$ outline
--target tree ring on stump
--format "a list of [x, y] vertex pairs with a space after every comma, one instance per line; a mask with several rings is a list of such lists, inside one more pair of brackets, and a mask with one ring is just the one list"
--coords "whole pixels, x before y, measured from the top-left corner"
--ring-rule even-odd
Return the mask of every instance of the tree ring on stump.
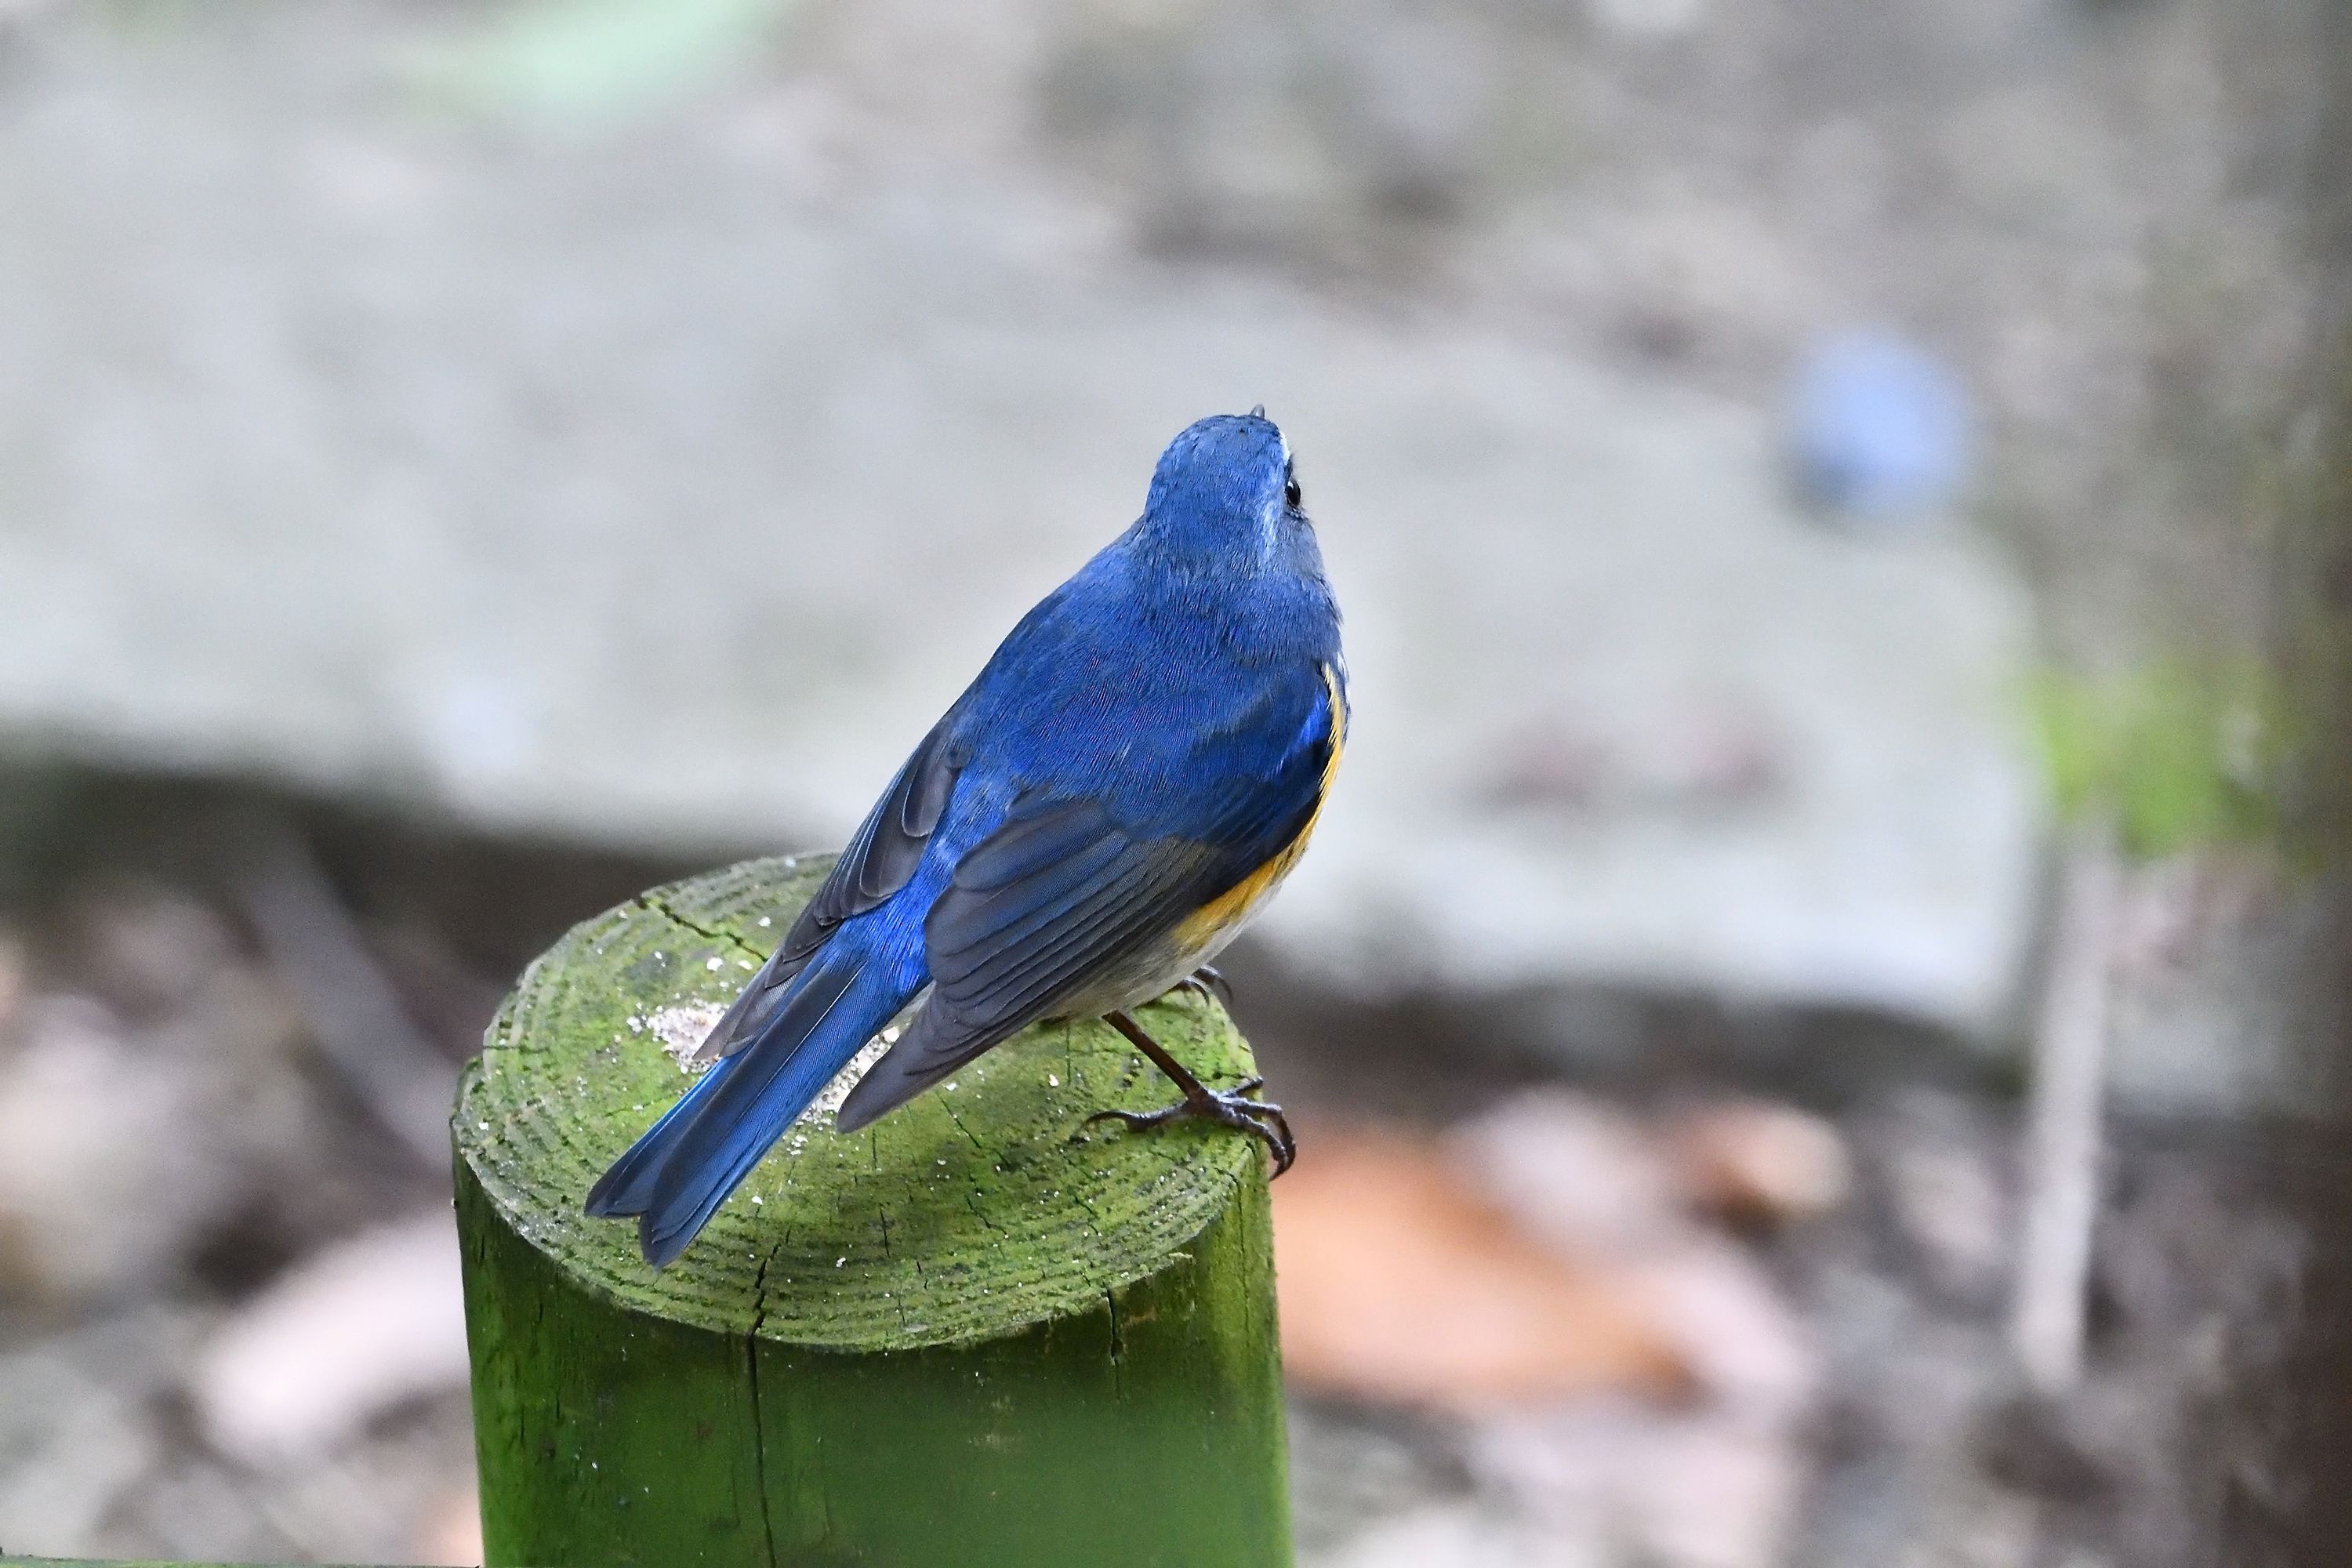
[[[461, 1090], [454, 1121], [457, 1153], [508, 1225], [574, 1281], [616, 1304], [693, 1326], [828, 1351], [896, 1350], [985, 1341], [1098, 1306], [1107, 1293], [1165, 1269], [1220, 1214], [1261, 1165], [1258, 1142], [1221, 1129], [1183, 1125], [1139, 1134], [1084, 1119], [1097, 1109], [1153, 1110], [1177, 1092], [1120, 1036], [1094, 1019], [1033, 1026], [866, 1130], [845, 1137], [832, 1127], [842, 1082], [787, 1131], [677, 1263], [658, 1272], [639, 1258], [634, 1224], [585, 1217], [580, 1205], [590, 1184], [688, 1085], [686, 1057], [773, 947], [832, 864], [825, 856], [759, 859], [658, 889], [576, 927], [527, 971], [496, 1019]], [[1185, 993], [1139, 1010], [1138, 1020], [1208, 1083], [1229, 1086], [1255, 1070], [1245, 1044], [1215, 1003]]]

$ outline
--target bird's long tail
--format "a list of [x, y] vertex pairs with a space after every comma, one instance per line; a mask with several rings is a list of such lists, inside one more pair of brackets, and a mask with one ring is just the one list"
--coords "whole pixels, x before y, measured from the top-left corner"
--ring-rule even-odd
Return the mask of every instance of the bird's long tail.
[[887, 1023], [918, 987], [907, 984], [888, 958], [847, 940], [844, 931], [803, 971], [758, 1034], [739, 1050], [720, 1059], [599, 1180], [585, 1200], [588, 1215], [600, 1217], [638, 1215], [640, 1249], [657, 1268], [674, 1261], [772, 1144], [869, 1038]]

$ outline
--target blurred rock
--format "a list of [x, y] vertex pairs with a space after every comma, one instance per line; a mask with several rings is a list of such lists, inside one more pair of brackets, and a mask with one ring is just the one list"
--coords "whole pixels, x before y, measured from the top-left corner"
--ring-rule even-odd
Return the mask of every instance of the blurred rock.
[[96, 1537], [102, 1521], [157, 1458], [165, 1441], [152, 1418], [148, 1404], [164, 1387], [170, 1364], [184, 1350], [194, 1325], [184, 1312], [149, 1308], [103, 1321], [0, 1356], [0, 1511], [10, 1552], [76, 1553]]
[[1475, 1475], [1508, 1496], [1550, 1535], [1595, 1542], [1591, 1561], [1672, 1568], [1776, 1568], [1787, 1562], [1806, 1479], [1801, 1445], [1794, 1431], [1783, 1426], [1602, 1405], [1482, 1422], [1465, 1445]]
[[1676, 1118], [1669, 1131], [1670, 1144], [1686, 1197], [1704, 1208], [1736, 1219], [1782, 1221], [1817, 1216], [1844, 1203], [1852, 1185], [1852, 1163], [1843, 1136], [1830, 1121], [1790, 1107], [1761, 1101], [1728, 1101], [1697, 1109]]
[[1545, 1246], [1518, 1228], [1440, 1155], [1401, 1137], [1324, 1133], [1315, 1154], [1274, 1188], [1286, 1373], [1303, 1389], [1461, 1410], [1542, 1403], [1606, 1389], [1668, 1395], [1683, 1385], [1685, 1372], [1678, 1347], [1653, 1323], [1645, 1303], [1604, 1263]]
[[1678, 814], [1696, 818], [1769, 806], [1770, 797], [1783, 784], [1787, 760], [1776, 752], [1784, 737], [1753, 713], [1729, 704], [1715, 707], [1692, 701], [1660, 711], [1645, 733], [1619, 733], [1605, 740], [1583, 721], [1563, 714], [1530, 721], [1522, 734], [1499, 741], [1492, 789], [1495, 803], [1503, 806], [1544, 805], [1606, 815]]
[[152, 1289], [310, 1139], [307, 1087], [289, 1065], [297, 1030], [280, 998], [248, 973], [232, 969], [212, 975], [182, 1011], [146, 1028], [128, 1028], [96, 1000], [54, 995], [27, 1004], [17, 1020], [15, 1050], [0, 1059], [0, 1296], [50, 1310], [127, 1291]]
[[[364, 84], [446, 22], [383, 0], [346, 12], [268, 5], [232, 27], [192, 11], [153, 51], [67, 7], [0, 119], [0, 578], [19, 588], [0, 629], [0, 738], [118, 764], [245, 773], [453, 814], [488, 827], [698, 851], [835, 843], [1016, 616], [1135, 514], [1152, 458], [1193, 416], [1265, 401], [1292, 435], [1349, 619], [1359, 719], [1318, 843], [1264, 929], [1305, 979], [1365, 997], [1573, 983], [1865, 1005], [1974, 1027], [1999, 1014], [2019, 974], [2041, 812], [2038, 781], [2009, 712], [2030, 626], [2014, 572], [1965, 539], [1853, 542], [1805, 525], [1785, 496], [1773, 422], [1759, 404], [1579, 353], [1534, 307], [1453, 319], [1354, 307], [1295, 279], [1160, 265], [1104, 240], [1103, 198], [1018, 166], [1054, 34], [1044, 15], [1003, 4], [957, 26], [983, 86], [940, 58], [936, 14], [880, 5], [830, 11], [790, 89], [837, 106], [848, 166], [829, 195], [781, 191], [773, 162], [734, 152], [744, 106], [719, 100], [591, 154], [555, 142], [438, 135]], [[1577, 164], [1574, 23], [1399, 0], [1363, 14], [1313, 5], [1151, 8], [1118, 25], [1197, 64], [1219, 93], [1175, 104], [1202, 156], [1141, 155], [1298, 205], [1313, 249], [1323, 191], [1381, 236], [1442, 233], [1532, 157]], [[1603, 755], [1634, 757], [1740, 714], [1729, 757], [1768, 759], [1768, 789], [1685, 791], [1671, 813], [1639, 787], [1579, 810], [1496, 798], [1496, 745], [1563, 710]], [[1768, 220], [1777, 205], [1640, 181], [1622, 199], [1673, 214], [1674, 253], [1734, 290], [1810, 270]], [[320, 183], [326, 162], [404, 171], [362, 225]], [[1588, 236], [1611, 189], [1551, 193], [1547, 235]], [[1139, 126], [1162, 110], [1119, 95], [1159, 78], [1110, 75], [1107, 100]], [[126, 249], [110, 225], [128, 211], [155, 243]], [[1627, 264], [1627, 289], [1690, 269]], [[1475, 281], [1484, 241], [1448, 263]]]
[[224, 1324], [197, 1365], [189, 1390], [205, 1431], [212, 1444], [250, 1466], [266, 1467], [312, 1457], [348, 1441], [379, 1415], [407, 1402], [464, 1385], [468, 1367], [456, 1233], [450, 1215], [438, 1210], [352, 1239], [304, 1261]]

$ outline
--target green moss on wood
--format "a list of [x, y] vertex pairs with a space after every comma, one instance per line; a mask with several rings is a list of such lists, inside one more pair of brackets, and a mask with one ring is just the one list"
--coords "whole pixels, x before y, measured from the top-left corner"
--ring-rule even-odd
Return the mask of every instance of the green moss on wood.
[[[636, 1258], [632, 1227], [580, 1215], [587, 1184], [686, 1084], [662, 1037], [692, 1042], [694, 1008], [723, 1005], [812, 891], [824, 863], [766, 860], [658, 890], [578, 928], [527, 973], [460, 1093], [457, 1171], [488, 1558], [494, 1563], [1281, 1564], [1289, 1555], [1268, 1215], [1255, 1143], [1206, 1128], [1073, 1137], [1091, 1110], [1163, 1104], [1170, 1089], [1113, 1031], [1092, 1023], [1035, 1028], [869, 1130], [844, 1138], [820, 1115], [793, 1129], [679, 1263], [658, 1274]], [[1251, 1071], [1247, 1049], [1219, 1009], [1190, 999], [1145, 1010], [1147, 1026], [1215, 1081]]]
[[2210, 661], [2202, 666], [2158, 662], [2096, 681], [2049, 669], [2037, 678], [2031, 693], [2048, 782], [2061, 815], [2112, 816], [2126, 851], [2148, 859], [2225, 845], [2261, 843], [2273, 835], [2275, 808], [2271, 793], [2280, 752], [2294, 738], [2294, 726], [2268, 673], [2250, 662]]

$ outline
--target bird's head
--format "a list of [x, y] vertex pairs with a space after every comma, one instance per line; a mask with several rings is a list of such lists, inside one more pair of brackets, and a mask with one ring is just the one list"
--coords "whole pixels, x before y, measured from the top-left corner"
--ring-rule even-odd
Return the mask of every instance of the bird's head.
[[1262, 570], [1295, 560], [1301, 548], [1312, 552], [1312, 535], [1290, 452], [1279, 428], [1265, 416], [1262, 406], [1243, 416], [1214, 416], [1197, 421], [1176, 437], [1159, 458], [1139, 531], [1152, 547], [1168, 557], [1221, 569]]

